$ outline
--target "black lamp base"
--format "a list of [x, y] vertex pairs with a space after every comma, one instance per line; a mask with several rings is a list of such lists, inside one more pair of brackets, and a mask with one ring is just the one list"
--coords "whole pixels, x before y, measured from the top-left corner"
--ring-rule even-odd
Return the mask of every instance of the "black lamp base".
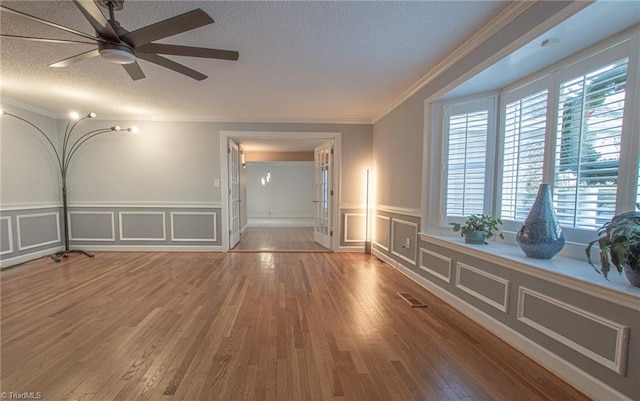
[[66, 257], [69, 255], [67, 254], [75, 253], [79, 253], [83, 254], [88, 257], [92, 257], [96, 256], [85, 251], [79, 250], [67, 250], [59, 252], [58, 252], [49, 256], [56, 262], [60, 262], [60, 257]]

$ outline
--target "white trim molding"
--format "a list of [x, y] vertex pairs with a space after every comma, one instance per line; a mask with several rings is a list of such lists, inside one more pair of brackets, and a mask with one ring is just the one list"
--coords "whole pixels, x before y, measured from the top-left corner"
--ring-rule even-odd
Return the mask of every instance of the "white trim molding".
[[[166, 241], [166, 216], [165, 212], [155, 212], [133, 211], [119, 211], [119, 241]], [[155, 238], [130, 238], [124, 237], [123, 230], [123, 215], [162, 215], [162, 236]]]
[[[620, 375], [624, 376], [626, 372], [626, 366], [627, 348], [630, 328], [577, 307], [525, 287], [520, 287], [518, 293], [518, 298], [517, 319], [523, 323], [533, 328], [592, 360], [614, 371]], [[569, 338], [540, 323], [530, 319], [526, 315], [525, 309], [527, 296], [533, 297], [552, 305], [565, 310], [610, 329], [616, 333], [615, 354], [613, 361], [581, 345]]]
[[[391, 234], [390, 232], [391, 228], [390, 217], [381, 215], [376, 215], [374, 221], [373, 233], [374, 233], [372, 240], [372, 243], [377, 246], [386, 251], [389, 251], [391, 238]], [[387, 244], [382, 244], [376, 241], [375, 236], [377, 232], [378, 226], [376, 222], [375, 223], [376, 219], [386, 220], [387, 222]]]
[[77, 208], [107, 208], [111, 209], [120, 208], [152, 208], [175, 209], [190, 209], [194, 208], [209, 209], [218, 209], [222, 207], [222, 202], [168, 202], [128, 201], [126, 202], [70, 202], [68, 207]]
[[415, 250], [417, 246], [418, 230], [418, 224], [416, 223], [404, 220], [391, 218], [391, 235], [389, 240], [390, 244], [391, 253], [396, 256], [414, 265], [416, 264], [415, 256], [416, 252], [414, 250], [414, 259], [411, 259], [395, 251], [393, 244], [394, 244], [395, 232], [395, 224], [397, 223], [403, 225], [408, 226], [413, 228], [415, 232], [412, 241], [412, 246]]
[[[172, 242], [181, 242], [179, 241], [187, 242], [192, 241], [213, 242], [217, 241], [217, 212], [170, 212], [170, 233]], [[174, 215], [204, 216], [212, 216], [213, 238], [176, 238], [174, 231]]]
[[7, 239], [9, 247], [9, 249], [0, 253], [0, 255], [4, 255], [6, 254], [13, 253], [14, 252], [13, 241], [13, 233], [12, 220], [10, 216], [2, 216], [4, 217], [0, 217], [0, 221], [5, 220], [7, 221]]
[[[486, 303], [487, 304], [505, 313], [508, 313], [509, 305], [509, 291], [510, 281], [503, 278], [486, 272], [469, 265], [457, 261], [456, 269], [455, 287]], [[461, 274], [462, 270], [466, 270], [496, 282], [502, 285], [504, 289], [502, 294], [503, 300], [501, 303], [496, 301], [481, 293], [461, 283]]]
[[532, 359], [548, 369], [559, 377], [573, 385], [594, 399], [604, 400], [634, 401], [605, 383], [592, 376], [530, 339], [524, 336], [510, 327], [481, 310], [466, 302], [401, 264], [396, 266], [395, 262], [385, 255], [374, 248], [373, 254], [383, 260], [392, 268], [397, 266], [397, 271], [403, 274], [416, 283], [429, 291], [477, 323]]
[[348, 239], [349, 237], [349, 217], [360, 217], [365, 218], [365, 214], [363, 213], [344, 213], [345, 218], [344, 223], [344, 242], [347, 243], [360, 242], [364, 242], [365, 238], [364, 237], [355, 239]]
[[[428, 250], [424, 248], [420, 248], [420, 262], [418, 267], [428, 273], [446, 282], [447, 283], [451, 283], [452, 259], [438, 253]], [[441, 260], [447, 263], [448, 273], [445, 275], [423, 264], [423, 254], [427, 254], [433, 257]]]
[[386, 205], [377, 204], [375, 207], [376, 210], [384, 212], [401, 214], [404, 215], [414, 217], [422, 218], [422, 210], [420, 209], [410, 208], [398, 207]]
[[[102, 241], [111, 242], [115, 241], [115, 216], [114, 212], [100, 211], [71, 211], [68, 213], [69, 217], [69, 239], [77, 241]], [[73, 215], [110, 215], [111, 233], [111, 238], [88, 238], [74, 237], [73, 234], [71, 221]]]
[[[17, 215], [16, 218], [17, 226], [18, 248], [19, 251], [31, 249], [42, 246], [54, 244], [61, 242], [60, 227], [60, 214], [57, 212], [50, 212], [48, 213], [42, 213], [22, 215]], [[20, 220], [25, 219], [41, 217], [45, 217], [48, 216], [55, 216], [56, 223], [56, 239], [54, 240], [44, 242], [25, 246], [22, 245], [21, 230]]]

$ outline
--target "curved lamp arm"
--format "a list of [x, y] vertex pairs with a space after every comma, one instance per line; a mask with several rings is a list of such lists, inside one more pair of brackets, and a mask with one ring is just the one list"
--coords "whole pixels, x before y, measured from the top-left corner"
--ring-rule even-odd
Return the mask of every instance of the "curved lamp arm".
[[11, 116], [24, 122], [31, 126], [46, 139], [49, 144], [54, 152], [59, 165], [60, 171], [62, 175], [64, 168], [62, 159], [55, 146], [49, 137], [38, 127], [32, 123], [27, 120], [23, 118], [7, 112], [3, 110], [2, 115]]
[[[63, 138], [64, 138], [63, 143], [62, 154], [64, 160], [66, 153], [69, 140], [74, 129], [80, 122], [86, 119], [91, 119], [96, 117], [96, 113], [92, 112], [80, 119], [74, 118], [76, 116], [72, 116], [72, 119], [68, 121], [65, 130]], [[71, 122], [74, 120], [76, 121], [71, 126]]]
[[80, 147], [89, 140], [99, 135], [111, 132], [116, 132], [121, 131], [120, 126], [112, 126], [114, 127], [100, 129], [89, 132], [83, 135], [74, 142], [69, 149], [69, 153], [66, 157], [64, 161], [63, 168], [63, 172], [66, 173], [71, 160]]

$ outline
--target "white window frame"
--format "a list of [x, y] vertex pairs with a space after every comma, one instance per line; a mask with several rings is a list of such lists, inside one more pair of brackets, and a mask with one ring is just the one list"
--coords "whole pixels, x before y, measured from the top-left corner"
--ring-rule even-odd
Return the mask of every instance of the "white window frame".
[[488, 114], [487, 119], [487, 133], [486, 154], [487, 160], [485, 166], [485, 189], [484, 187], [485, 201], [483, 207], [483, 213], [488, 214], [492, 214], [494, 196], [493, 185], [495, 174], [493, 161], [495, 158], [496, 138], [497, 104], [497, 95], [493, 94], [488, 94], [456, 100], [449, 102], [442, 102], [440, 105], [442, 111], [439, 125], [441, 128], [442, 140], [441, 157], [441, 178], [442, 187], [439, 205], [440, 215], [440, 228], [450, 227], [450, 223], [458, 222], [459, 223], [464, 222], [465, 217], [457, 216], [447, 216], [446, 211], [448, 169], [447, 168], [448, 142], [449, 136], [447, 130], [448, 125], [447, 121], [451, 115], [456, 115], [477, 112], [487, 110]]
[[[447, 138], [445, 130], [446, 108], [477, 102], [500, 99], [499, 106], [494, 109], [494, 135], [489, 127], [487, 161], [487, 175], [485, 212], [496, 216], [500, 215], [502, 183], [500, 172], [503, 165], [504, 125], [503, 113], [508, 103], [546, 89], [548, 93], [543, 182], [553, 185], [559, 90], [561, 83], [624, 58], [628, 58], [627, 81], [622, 132], [622, 145], [619, 162], [618, 189], [616, 197], [616, 214], [634, 209], [639, 190], [640, 152], [640, 114], [636, 112], [640, 107], [640, 32], [636, 30], [608, 39], [586, 50], [503, 88], [497, 97], [495, 93], [483, 94], [457, 99], [449, 99], [431, 103], [430, 115], [433, 131], [441, 134], [432, 137], [431, 144], [432, 168], [439, 167], [442, 174], [432, 173], [430, 188], [438, 193], [439, 203], [436, 207], [426, 205], [425, 215], [430, 216], [428, 230], [435, 235], [453, 235], [449, 223], [465, 219], [446, 217], [447, 159]], [[584, 245], [596, 237], [595, 230], [580, 229], [563, 227], [567, 243], [562, 255], [578, 259], [585, 259]], [[504, 227], [507, 243], [515, 244], [515, 234], [523, 222], [507, 221]], [[493, 137], [494, 143], [489, 144]]]

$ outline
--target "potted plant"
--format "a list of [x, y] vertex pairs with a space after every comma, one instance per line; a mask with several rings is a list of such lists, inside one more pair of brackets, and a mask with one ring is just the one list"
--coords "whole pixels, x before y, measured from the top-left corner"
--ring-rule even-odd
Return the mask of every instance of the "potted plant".
[[[450, 223], [453, 227], [453, 232], [460, 232], [461, 236], [465, 237], [465, 243], [482, 244], [488, 244], [487, 240], [493, 237], [499, 230], [499, 225], [503, 224], [502, 220], [485, 214], [476, 214], [468, 217], [464, 224], [456, 223]], [[499, 238], [504, 239], [503, 233], [499, 233]]]
[[612, 264], [620, 274], [624, 270], [625, 274], [632, 285], [640, 287], [640, 212], [626, 212], [613, 217], [611, 221], [604, 224], [597, 232], [598, 238], [588, 244], [586, 251], [589, 263], [598, 271], [591, 258], [591, 250], [594, 245], [598, 244], [600, 251], [600, 272], [606, 279]]

